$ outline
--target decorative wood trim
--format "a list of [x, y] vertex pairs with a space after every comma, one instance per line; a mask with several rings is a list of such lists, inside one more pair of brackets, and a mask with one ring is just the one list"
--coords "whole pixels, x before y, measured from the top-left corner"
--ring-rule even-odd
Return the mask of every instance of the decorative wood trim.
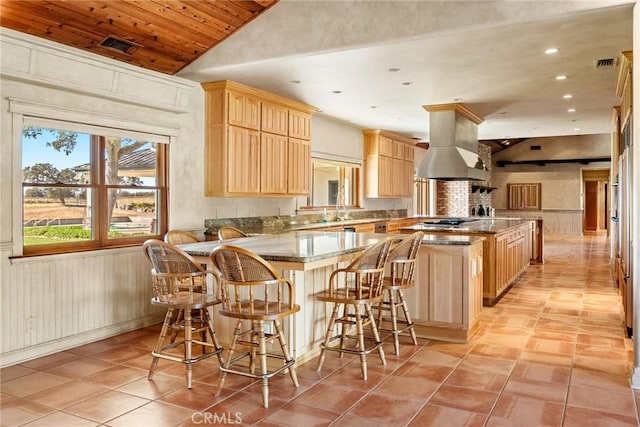
[[462, 115], [476, 124], [480, 124], [485, 120], [483, 118], [473, 112], [467, 107], [461, 103], [450, 103], [447, 104], [423, 105], [423, 108], [429, 112], [447, 111], [452, 110], [456, 111]]
[[218, 90], [229, 90], [249, 96], [262, 98], [261, 100], [281, 105], [287, 108], [291, 108], [311, 114], [318, 112], [317, 108], [304, 103], [280, 96], [232, 81], [228, 80], [220, 80], [222, 81], [208, 82], [200, 84], [205, 91]]
[[631, 68], [632, 67], [633, 51], [622, 51], [619, 56], [619, 69], [616, 87], [616, 94], [618, 97], [622, 97], [624, 89], [626, 85], [628, 76]]

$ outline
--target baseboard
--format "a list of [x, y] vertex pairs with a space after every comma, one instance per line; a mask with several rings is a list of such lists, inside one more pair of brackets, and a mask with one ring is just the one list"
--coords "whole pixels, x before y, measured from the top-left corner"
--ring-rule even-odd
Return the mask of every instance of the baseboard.
[[161, 322], [164, 317], [164, 313], [160, 313], [94, 330], [70, 336], [28, 347], [0, 354], [0, 367], [5, 367], [19, 363], [25, 362], [33, 359], [97, 341], [103, 339]]

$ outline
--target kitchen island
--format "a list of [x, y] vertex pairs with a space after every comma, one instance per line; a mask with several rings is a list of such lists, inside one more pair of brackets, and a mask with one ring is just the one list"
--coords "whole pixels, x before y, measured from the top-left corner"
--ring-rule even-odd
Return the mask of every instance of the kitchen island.
[[459, 224], [439, 224], [436, 219], [425, 219], [423, 222], [399, 229], [401, 233], [410, 233], [416, 231], [422, 231], [431, 235], [450, 236], [480, 236], [485, 238], [483, 245], [483, 304], [492, 306], [508, 288], [513, 283], [526, 271], [532, 257], [533, 239], [536, 239], [536, 229], [534, 220], [506, 219], [494, 218], [480, 219], [472, 218], [464, 220]]
[[[315, 300], [314, 295], [326, 288], [330, 274], [338, 267], [351, 260], [369, 246], [386, 239], [400, 236], [378, 233], [364, 233], [320, 231], [296, 231], [221, 241], [208, 241], [178, 246], [204, 264], [209, 262], [209, 253], [216, 247], [222, 244], [234, 245], [255, 252], [281, 271], [281, 275], [292, 279], [295, 286], [294, 300], [302, 310], [284, 325], [292, 353], [300, 361], [313, 357], [319, 350], [331, 312], [330, 305]], [[482, 272], [482, 238], [461, 236], [427, 236], [423, 242], [419, 256], [428, 249], [441, 256], [432, 255], [429, 272], [424, 277], [434, 276], [434, 281], [424, 280], [425, 287], [414, 288], [410, 297], [418, 335], [423, 337], [454, 341], [463, 341], [474, 331], [481, 306]], [[226, 342], [233, 326], [224, 318], [214, 313], [217, 332], [222, 342]]]

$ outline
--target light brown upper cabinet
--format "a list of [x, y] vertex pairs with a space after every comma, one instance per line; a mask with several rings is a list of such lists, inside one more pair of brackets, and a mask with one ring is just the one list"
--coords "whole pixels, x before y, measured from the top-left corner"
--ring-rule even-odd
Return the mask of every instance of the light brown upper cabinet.
[[226, 80], [202, 84], [205, 94], [205, 196], [273, 196], [308, 195], [310, 191], [311, 155], [310, 145], [311, 135], [311, 116], [317, 111], [314, 107], [234, 82]]
[[507, 184], [508, 200], [508, 209], [517, 210], [541, 210], [541, 183], [515, 183], [513, 184]]
[[364, 196], [368, 198], [390, 198], [413, 197], [414, 160], [414, 140], [383, 130], [364, 130], [364, 149], [365, 187]]

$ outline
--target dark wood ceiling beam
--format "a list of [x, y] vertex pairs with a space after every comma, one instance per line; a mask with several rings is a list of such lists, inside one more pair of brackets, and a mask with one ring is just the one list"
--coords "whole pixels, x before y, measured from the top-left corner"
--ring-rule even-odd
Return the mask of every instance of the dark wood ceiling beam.
[[596, 157], [592, 158], [579, 158], [557, 159], [547, 159], [525, 160], [514, 161], [504, 160], [499, 160], [495, 162], [498, 167], [503, 167], [513, 165], [533, 165], [544, 166], [547, 164], [572, 163], [576, 163], [586, 165], [590, 163], [597, 162], [610, 162], [612, 157]]

